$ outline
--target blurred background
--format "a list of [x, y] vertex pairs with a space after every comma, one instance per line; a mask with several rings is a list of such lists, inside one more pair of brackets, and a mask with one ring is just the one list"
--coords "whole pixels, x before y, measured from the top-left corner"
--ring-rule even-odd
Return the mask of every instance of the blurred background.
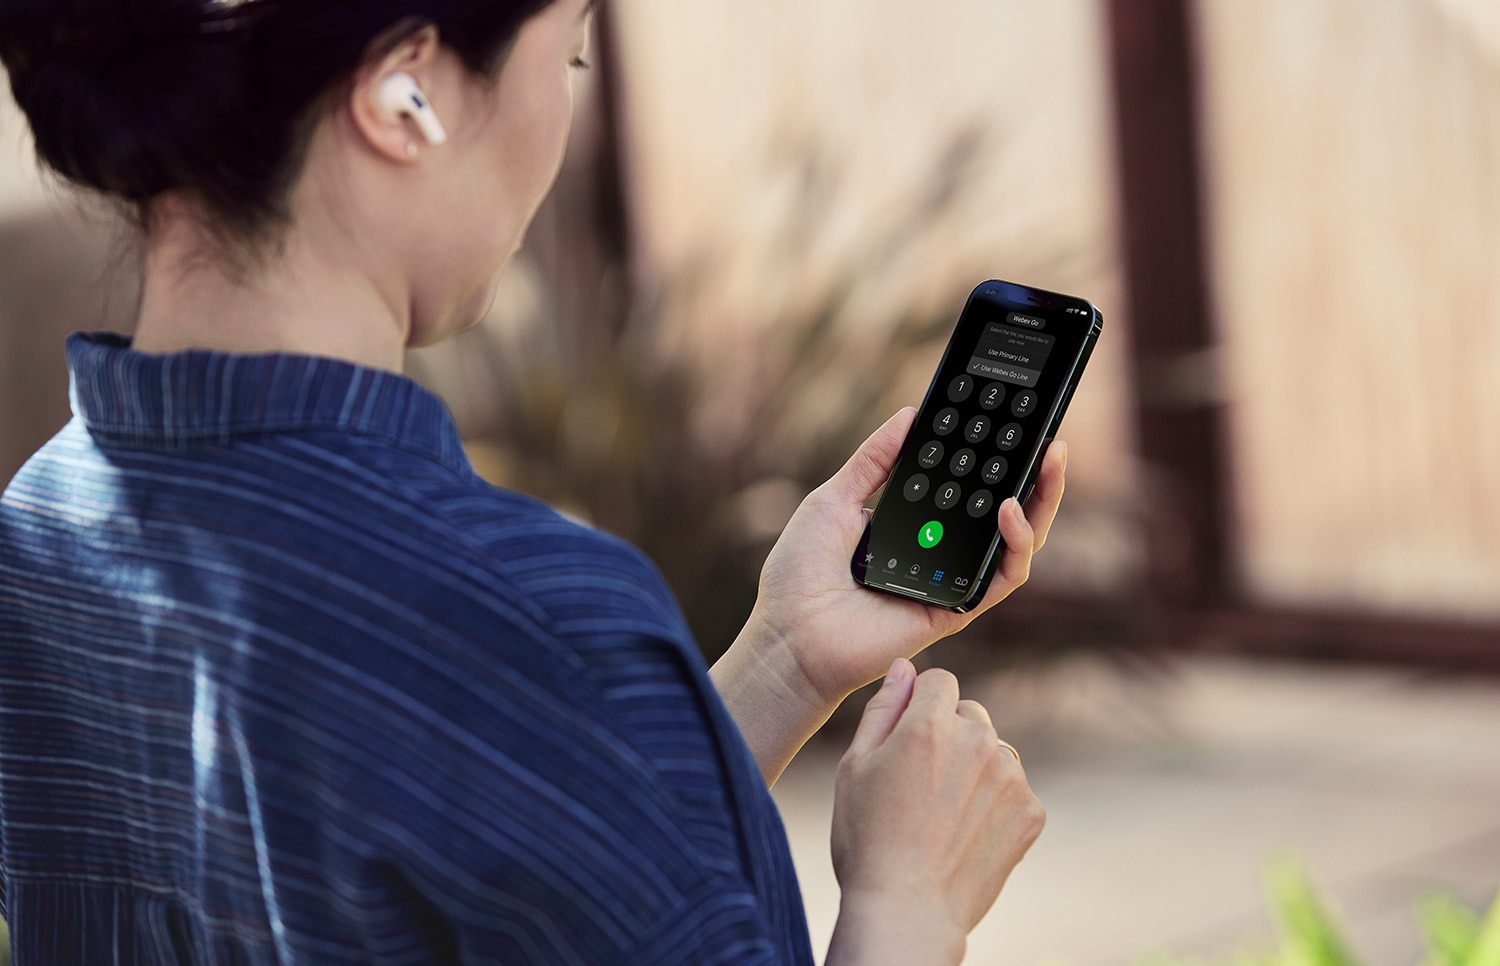
[[[1500, 7], [1491, 0], [770, 0], [752, 4], [635, 0], [604, 6], [567, 168], [484, 324], [454, 342], [414, 354], [409, 371], [449, 402], [482, 474], [637, 543], [662, 567], [711, 661], [749, 614], [760, 564], [797, 503], [898, 407], [919, 403], [970, 288], [997, 277], [1088, 297], [1105, 312], [1106, 332], [1062, 431], [1071, 444], [1068, 499], [1030, 585], [922, 660], [954, 669], [1021, 751], [1050, 817], [1048, 830], [971, 941], [968, 963], [1128, 964], [1156, 949], [1216, 959], [1273, 942], [1259, 882], [1262, 859], [1283, 847], [1302, 855], [1363, 963], [1416, 963], [1423, 947], [1411, 907], [1433, 889], [1480, 907], [1500, 884], [1500, 308]], [[127, 230], [36, 173], [22, 118], [0, 97], [0, 485], [69, 417], [62, 339], [75, 329], [131, 329], [137, 261]], [[777, 786], [820, 953], [838, 908], [827, 847], [833, 768], [862, 702], [856, 695]]]

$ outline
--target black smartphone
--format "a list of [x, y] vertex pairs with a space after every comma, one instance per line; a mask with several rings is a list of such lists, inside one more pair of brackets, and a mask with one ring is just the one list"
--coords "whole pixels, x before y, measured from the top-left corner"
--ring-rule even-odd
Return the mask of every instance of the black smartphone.
[[1048, 444], [1054, 437], [1103, 327], [1102, 313], [1087, 300], [1002, 281], [988, 281], [972, 292], [851, 564], [854, 579], [870, 588], [963, 613], [978, 607], [1006, 549], [998, 528], [998, 507], [1013, 495], [1024, 505], [1033, 488]]

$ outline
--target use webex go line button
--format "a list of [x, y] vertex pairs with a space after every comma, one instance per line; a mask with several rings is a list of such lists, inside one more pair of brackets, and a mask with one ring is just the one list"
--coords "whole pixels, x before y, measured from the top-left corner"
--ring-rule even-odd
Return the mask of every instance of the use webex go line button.
[[969, 374], [1020, 385], [1029, 388], [1035, 387], [1040, 379], [1041, 371], [1011, 365], [997, 364], [978, 357], [972, 359], [966, 369]]

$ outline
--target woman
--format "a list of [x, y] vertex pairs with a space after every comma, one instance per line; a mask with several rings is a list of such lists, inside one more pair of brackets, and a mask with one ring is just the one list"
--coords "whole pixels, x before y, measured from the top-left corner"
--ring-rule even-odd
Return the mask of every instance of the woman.
[[[1018, 762], [946, 671], [917, 674], [906, 659], [970, 619], [855, 588], [846, 565], [864, 524], [862, 506], [887, 475], [914, 413], [903, 409], [803, 503], [767, 561], [751, 619], [723, 660], [707, 672], [661, 576], [634, 548], [476, 478], [441, 403], [401, 375], [404, 352], [474, 325], [560, 168], [592, 2], [581, 0], [0, 0], [0, 52], [44, 162], [70, 180], [136, 206], [143, 234], [145, 275], [135, 338], [79, 334], [68, 341], [75, 420], [15, 478], [0, 509], [0, 888], [18, 966], [60, 963], [811, 963], [793, 865], [767, 786], [846, 695], [886, 673], [839, 770], [832, 846], [844, 897], [829, 963], [957, 963], [967, 936], [1040, 830], [1043, 818]], [[1044, 468], [1030, 522], [1013, 500], [999, 516], [1008, 554], [986, 607], [1021, 585], [1062, 498], [1064, 447], [1057, 445]]]

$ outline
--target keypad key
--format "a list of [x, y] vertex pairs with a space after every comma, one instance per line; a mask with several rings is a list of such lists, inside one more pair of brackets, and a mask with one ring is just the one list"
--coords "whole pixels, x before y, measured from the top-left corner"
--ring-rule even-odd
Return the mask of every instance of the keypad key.
[[960, 375], [952, 381], [948, 389], [948, 398], [953, 402], [957, 403], [965, 401], [973, 391], [975, 384], [974, 377], [967, 375]]
[[979, 490], [971, 496], [967, 506], [967, 511], [970, 516], [977, 519], [982, 517], [989, 513], [994, 503], [993, 494], [988, 490]]
[[1035, 391], [1026, 390], [1016, 395], [1011, 404], [1011, 412], [1018, 417], [1025, 417], [1031, 414], [1037, 406], [1038, 397]]
[[997, 434], [997, 443], [1000, 450], [1009, 452], [1019, 446], [1023, 439], [1023, 432], [1021, 426], [1017, 423], [1010, 423], [1003, 427]]
[[944, 457], [945, 449], [941, 443], [934, 440], [925, 444], [919, 452], [918, 463], [923, 469], [931, 469], [938, 465]]
[[962, 490], [956, 482], [949, 481], [937, 489], [935, 501], [939, 509], [946, 510], [950, 509], [962, 499]]
[[982, 474], [982, 478], [987, 485], [997, 485], [1004, 477], [1008, 469], [1008, 462], [1004, 457], [996, 456], [991, 459], [985, 464]]
[[1003, 401], [1005, 396], [1005, 389], [1003, 384], [996, 382], [992, 382], [981, 392], [980, 403], [981, 408], [990, 411], [997, 409]]
[[926, 475], [918, 473], [912, 476], [906, 481], [902, 492], [907, 501], [912, 502], [920, 501], [928, 492], [930, 485], [930, 480]]
[[968, 424], [965, 430], [965, 437], [970, 443], [979, 444], [988, 436], [991, 426], [991, 421], [986, 416], [975, 416]]
[[960, 416], [957, 410], [951, 407], [945, 409], [938, 413], [934, 420], [933, 427], [935, 432], [940, 436], [950, 435], [958, 426], [960, 422]]
[[955, 477], [962, 477], [973, 471], [977, 464], [977, 455], [974, 450], [965, 448], [955, 453], [949, 464], [950, 470]]

